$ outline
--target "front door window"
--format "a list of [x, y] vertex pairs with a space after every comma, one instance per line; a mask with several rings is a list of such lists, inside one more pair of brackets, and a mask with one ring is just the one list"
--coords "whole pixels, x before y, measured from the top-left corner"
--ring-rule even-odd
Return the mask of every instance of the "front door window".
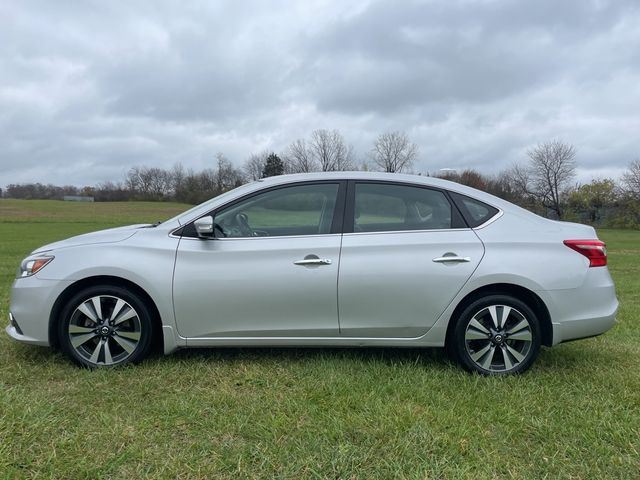
[[256, 195], [226, 208], [216, 213], [214, 221], [221, 230], [225, 237], [237, 238], [263, 236], [294, 236], [326, 234], [330, 233], [335, 209], [339, 184], [335, 183], [303, 185], [276, 189]]

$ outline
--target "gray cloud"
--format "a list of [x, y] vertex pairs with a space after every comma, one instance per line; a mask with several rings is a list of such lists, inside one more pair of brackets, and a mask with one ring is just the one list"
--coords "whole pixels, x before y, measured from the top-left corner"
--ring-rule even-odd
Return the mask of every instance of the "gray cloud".
[[[611, 37], [611, 31], [623, 23], [629, 14], [639, 14], [631, 5], [625, 9], [622, 3], [606, 9], [585, 1], [561, 2], [444, 2], [435, 7], [430, 3], [417, 3], [398, 6], [386, 3], [376, 5], [357, 16], [333, 25], [312, 42], [318, 59], [312, 70], [320, 106], [341, 111], [396, 111], [414, 105], [422, 106], [442, 102], [456, 103], [477, 102], [488, 103], [508, 97], [521, 97], [534, 90], [554, 84], [569, 76], [581, 81], [574, 73], [594, 74], [584, 80], [608, 79], [612, 67], [617, 69], [638, 68], [637, 62], [633, 63], [633, 45], [638, 43], [638, 35], [634, 31], [618, 32], [630, 36], [634, 44], [615, 52], [615, 44], [621, 37]], [[608, 54], [593, 58], [590, 47], [599, 47]]]
[[275, 2], [181, 2], [167, 1], [121, 4], [98, 2], [16, 2], [0, 7], [0, 184], [34, 181], [82, 185], [121, 178], [132, 165], [169, 166], [177, 162], [196, 169], [209, 165], [219, 150], [239, 165], [252, 152], [268, 148], [280, 152], [291, 142], [317, 128], [339, 128], [363, 159], [376, 135], [385, 130], [405, 130], [421, 148], [416, 170], [432, 172], [440, 168], [474, 168], [492, 173], [524, 158], [532, 144], [559, 137], [577, 145], [581, 178], [618, 174], [629, 161], [640, 156], [640, 118], [636, 110], [640, 100], [640, 8], [635, 0], [612, 2], [574, 0], [527, 2], [505, 1], [339, 2], [335, 1]]

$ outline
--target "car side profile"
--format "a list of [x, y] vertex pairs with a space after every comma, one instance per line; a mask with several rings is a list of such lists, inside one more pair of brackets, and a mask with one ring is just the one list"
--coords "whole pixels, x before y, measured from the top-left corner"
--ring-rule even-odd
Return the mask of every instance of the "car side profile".
[[441, 179], [409, 175], [356, 172], [335, 172], [278, 176], [244, 185], [159, 224], [122, 227], [83, 235], [41, 247], [21, 263], [12, 291], [7, 334], [16, 340], [31, 344], [56, 347], [80, 365], [91, 367], [119, 365], [143, 360], [158, 343], [167, 355], [179, 348], [238, 346], [346, 346], [443, 347], [465, 369], [483, 374], [521, 373], [531, 366], [543, 345], [552, 346], [562, 342], [598, 335], [614, 326], [618, 304], [607, 264], [606, 249], [591, 226], [548, 220], [489, 194]]

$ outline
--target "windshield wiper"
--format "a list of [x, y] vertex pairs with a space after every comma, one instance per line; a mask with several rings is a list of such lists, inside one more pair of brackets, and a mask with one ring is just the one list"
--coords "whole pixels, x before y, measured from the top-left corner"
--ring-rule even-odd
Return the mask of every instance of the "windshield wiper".
[[141, 228], [154, 228], [158, 226], [162, 223], [163, 223], [162, 221], [158, 221], [154, 223], [142, 226]]

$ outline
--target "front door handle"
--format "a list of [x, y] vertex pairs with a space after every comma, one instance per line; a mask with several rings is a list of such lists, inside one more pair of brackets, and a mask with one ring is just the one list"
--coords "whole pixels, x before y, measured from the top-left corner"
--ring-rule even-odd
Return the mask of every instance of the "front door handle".
[[305, 259], [292, 262], [296, 265], [306, 266], [313, 265], [331, 265], [332, 262], [331, 259], [321, 258], [305, 258]]
[[471, 258], [470, 257], [448, 256], [442, 256], [444, 257], [439, 257], [432, 259], [433, 262], [440, 263], [454, 262], [459, 263], [470, 262]]

